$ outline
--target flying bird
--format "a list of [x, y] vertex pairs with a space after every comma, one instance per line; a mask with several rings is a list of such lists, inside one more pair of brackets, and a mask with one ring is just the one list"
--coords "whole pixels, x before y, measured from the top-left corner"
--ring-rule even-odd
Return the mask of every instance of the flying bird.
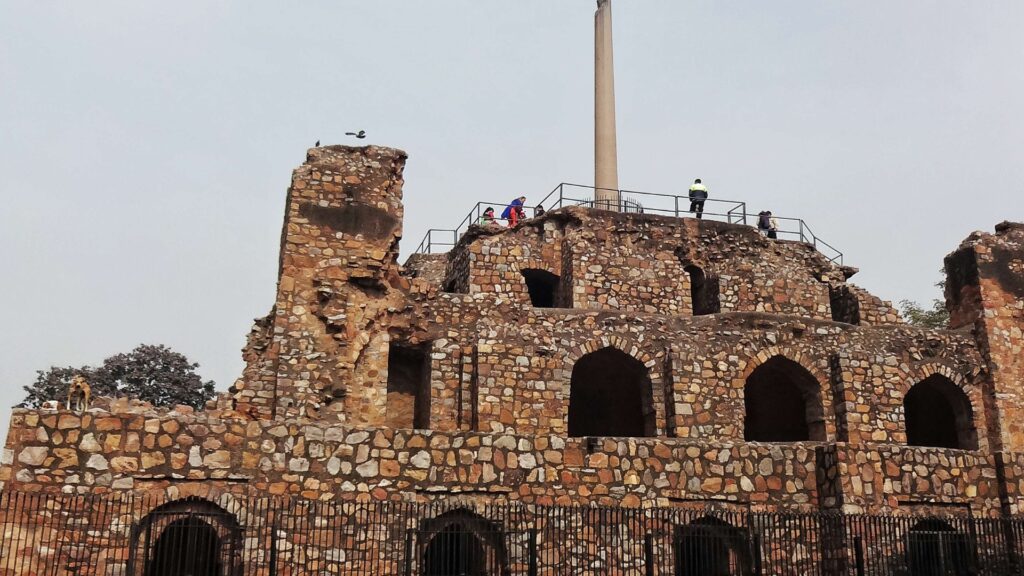
[[319, 147], [320, 146], [320, 142], [318, 139], [315, 143], [315, 147]]
[[346, 135], [349, 136], [354, 136], [358, 139], [364, 139], [366, 136], [366, 132], [363, 130], [361, 130], [357, 132], [347, 132]]

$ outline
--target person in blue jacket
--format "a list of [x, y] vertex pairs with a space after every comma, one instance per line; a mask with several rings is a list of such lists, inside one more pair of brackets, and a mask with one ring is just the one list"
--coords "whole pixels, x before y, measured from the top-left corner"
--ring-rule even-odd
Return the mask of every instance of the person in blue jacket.
[[514, 227], [522, 220], [525, 219], [524, 203], [526, 199], [525, 195], [520, 197], [512, 201], [501, 214], [501, 218], [508, 220], [510, 229]]

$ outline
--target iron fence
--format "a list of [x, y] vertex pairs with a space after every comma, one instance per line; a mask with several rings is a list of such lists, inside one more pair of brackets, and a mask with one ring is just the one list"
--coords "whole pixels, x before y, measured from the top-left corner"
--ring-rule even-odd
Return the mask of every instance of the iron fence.
[[158, 497], [50, 495], [0, 492], [0, 576], [295, 576], [299, 575], [448, 576], [642, 576], [776, 576], [948, 576], [1024, 574], [1017, 557], [1024, 540], [1024, 519], [843, 515], [827, 513], [770, 513], [718, 508], [608, 508], [511, 504], [487, 505], [464, 503], [318, 502], [280, 498], [251, 499], [222, 496], [211, 502], [195, 498], [168, 501]]
[[[579, 206], [615, 210], [620, 212], [652, 214], [677, 218], [697, 214], [692, 210], [688, 196], [625, 190], [609, 190], [562, 182], [535, 205], [523, 206], [528, 218], [536, 213], [539, 204], [549, 211], [569, 206]], [[477, 202], [466, 216], [452, 229], [429, 229], [414, 253], [432, 253], [451, 250], [471, 225], [485, 223], [482, 219], [485, 210], [490, 207], [501, 213], [508, 202]], [[779, 224], [777, 232], [779, 239], [797, 241], [811, 245], [832, 262], [843, 264], [843, 253], [816, 235], [805, 221], [799, 218], [775, 217]], [[701, 202], [700, 216], [710, 220], [722, 221], [733, 224], [754, 225], [758, 214], [748, 213], [746, 202], [712, 198]], [[595, 194], [600, 191], [612, 192], [617, 200], [595, 200]], [[490, 225], [501, 226], [500, 218]]]

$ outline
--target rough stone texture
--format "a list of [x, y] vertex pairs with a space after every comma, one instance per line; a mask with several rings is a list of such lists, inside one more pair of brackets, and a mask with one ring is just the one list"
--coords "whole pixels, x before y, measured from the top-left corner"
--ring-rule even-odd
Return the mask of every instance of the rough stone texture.
[[[306, 162], [294, 172], [286, 206], [278, 293], [270, 316], [256, 322], [243, 353], [248, 366], [230, 391], [204, 410], [154, 408], [137, 402], [99, 400], [86, 414], [16, 409], [0, 463], [0, 487], [22, 491], [91, 494], [189, 491], [189, 495], [284, 496], [316, 500], [445, 501], [470, 495], [477, 503], [598, 504], [623, 507], [725, 504], [760, 510], [906, 513], [934, 509], [964, 510], [983, 517], [1017, 512], [1024, 492], [1024, 371], [1021, 330], [1024, 325], [1024, 227], [1002, 224], [995, 235], [974, 234], [948, 260], [952, 330], [923, 330], [903, 325], [891, 305], [846, 282], [857, 270], [835, 265], [805, 243], [768, 240], [747, 226], [565, 207], [511, 229], [472, 227], [448, 256], [414, 256], [403, 268], [397, 264], [404, 153], [383, 148], [326, 147], [310, 150]], [[589, 354], [613, 348], [646, 374], [637, 387], [647, 437], [570, 437], [574, 371]], [[746, 442], [752, 381], [782, 365], [802, 381], [801, 407], [810, 440], [774, 443]], [[937, 380], [966, 405], [961, 448], [909, 446], [905, 399], [916, 384]], [[549, 308], [534, 308], [523, 270], [538, 270], [558, 276]], [[401, 346], [423, 366], [390, 366], [393, 347]]]

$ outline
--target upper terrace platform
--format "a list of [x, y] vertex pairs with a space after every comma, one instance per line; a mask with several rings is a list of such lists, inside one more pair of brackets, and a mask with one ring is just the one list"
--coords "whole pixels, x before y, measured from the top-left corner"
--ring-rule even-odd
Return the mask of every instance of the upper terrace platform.
[[[617, 206], [595, 201], [595, 187], [567, 183], [561, 183], [535, 204], [525, 206], [528, 216], [534, 214], [538, 205], [550, 211], [570, 206], [579, 206], [597, 209], [615, 209], [621, 213], [647, 214], [677, 218], [693, 217], [689, 209], [690, 201], [688, 196], [625, 190], [618, 190], [620, 200]], [[455, 246], [471, 225], [478, 223], [487, 207], [493, 207], [498, 214], [507, 205], [507, 201], [482, 201], [475, 204], [462, 220], [453, 228], [433, 228], [428, 230], [414, 253], [423, 254], [446, 252]], [[801, 242], [811, 245], [831, 262], [843, 265], [843, 253], [817, 235], [802, 218], [775, 216], [779, 224], [777, 232], [779, 239]], [[758, 214], [748, 210], [747, 202], [732, 200], [708, 198], [702, 215], [704, 219], [741, 225], [756, 226]]]

